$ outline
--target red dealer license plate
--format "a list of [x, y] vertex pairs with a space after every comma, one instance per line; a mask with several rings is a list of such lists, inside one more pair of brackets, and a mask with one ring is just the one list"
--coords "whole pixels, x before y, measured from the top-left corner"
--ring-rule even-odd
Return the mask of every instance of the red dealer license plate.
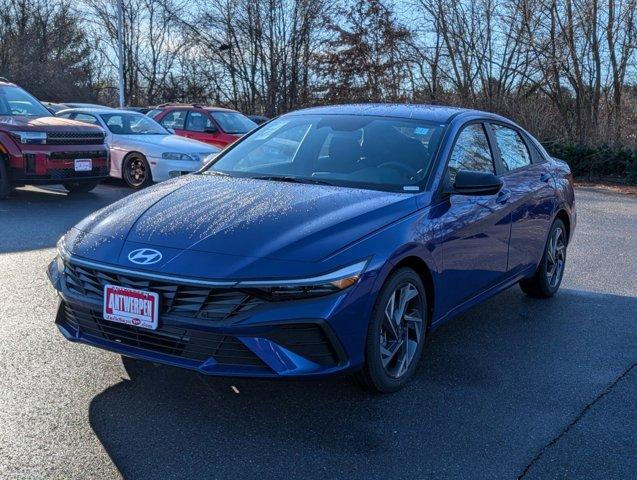
[[157, 328], [158, 324], [159, 296], [157, 293], [150, 292], [112, 285], [106, 285], [104, 288], [104, 296], [103, 315], [105, 320], [111, 321], [153, 330]]

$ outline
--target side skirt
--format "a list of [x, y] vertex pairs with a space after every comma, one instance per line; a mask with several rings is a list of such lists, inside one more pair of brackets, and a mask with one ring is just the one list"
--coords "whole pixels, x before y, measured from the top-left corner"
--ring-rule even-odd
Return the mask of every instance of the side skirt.
[[483, 302], [488, 299], [518, 283], [522, 278], [527, 278], [535, 272], [536, 266], [532, 266], [514, 275], [491, 287], [483, 292], [478, 294], [472, 298], [455, 307], [441, 317], [432, 322], [431, 331], [433, 331], [444, 323], [466, 311], [472, 307]]

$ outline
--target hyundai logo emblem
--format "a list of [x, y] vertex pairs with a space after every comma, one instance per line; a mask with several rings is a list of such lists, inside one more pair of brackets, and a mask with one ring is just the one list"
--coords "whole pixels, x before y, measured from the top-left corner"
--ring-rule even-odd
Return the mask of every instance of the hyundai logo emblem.
[[142, 248], [131, 251], [128, 255], [128, 259], [133, 263], [141, 265], [149, 265], [154, 264], [158, 262], [162, 259], [162, 255], [159, 251], [152, 249], [146, 248]]

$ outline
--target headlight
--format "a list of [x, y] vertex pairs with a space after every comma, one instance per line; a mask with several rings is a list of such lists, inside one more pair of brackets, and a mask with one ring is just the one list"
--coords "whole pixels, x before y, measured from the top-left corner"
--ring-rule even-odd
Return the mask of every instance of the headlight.
[[22, 144], [47, 144], [47, 132], [32, 132], [14, 131], [10, 132], [12, 136]]
[[365, 260], [357, 263], [320, 276], [298, 279], [281, 280], [271, 281], [250, 281], [240, 282], [236, 287], [243, 288], [254, 288], [262, 292], [274, 300], [281, 300], [321, 296], [326, 295], [344, 290], [357, 283], [365, 269], [368, 262], [369, 261]]
[[196, 156], [188, 154], [182, 153], [177, 153], [167, 152], [162, 154], [162, 158], [168, 160], [175, 160], [192, 161], [196, 161], [199, 159]]

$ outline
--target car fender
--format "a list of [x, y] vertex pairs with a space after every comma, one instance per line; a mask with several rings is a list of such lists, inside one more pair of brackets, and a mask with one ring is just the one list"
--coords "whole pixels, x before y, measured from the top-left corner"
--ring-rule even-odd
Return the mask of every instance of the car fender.
[[21, 162], [10, 166], [21, 167], [22, 157], [22, 153], [19, 147], [11, 136], [5, 132], [0, 132], [0, 153], [8, 154], [10, 158], [9, 161], [10, 165], [12, 159], [19, 159], [16, 161]]

